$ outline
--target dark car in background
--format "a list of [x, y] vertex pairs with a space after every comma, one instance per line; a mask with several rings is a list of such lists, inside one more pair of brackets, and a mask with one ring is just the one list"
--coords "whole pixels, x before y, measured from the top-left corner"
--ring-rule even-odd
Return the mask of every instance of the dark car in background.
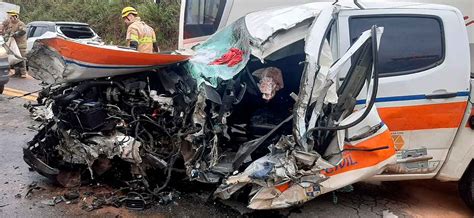
[[4, 41], [3, 37], [1, 35], [0, 37], [0, 94], [2, 94], [4, 90], [5, 84], [8, 83], [9, 79], [9, 65], [7, 52], [5, 48], [3, 47]]
[[[3, 45], [5, 43], [4, 39], [1, 34], [0, 37], [0, 94], [2, 94], [6, 83], [8, 83], [9, 79], [9, 64], [7, 52]], [[0, 23], [7, 19], [7, 15], [6, 12], [10, 10], [15, 10], [19, 11], [20, 7], [17, 5], [12, 4], [0, 1]], [[3, 28], [1, 32], [3, 35]]]

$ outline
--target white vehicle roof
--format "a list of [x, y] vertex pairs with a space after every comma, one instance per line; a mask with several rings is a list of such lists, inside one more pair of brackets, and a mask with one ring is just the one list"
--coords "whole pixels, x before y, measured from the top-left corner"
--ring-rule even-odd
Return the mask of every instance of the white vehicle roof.
[[289, 29], [296, 26], [299, 23], [307, 19], [315, 17], [319, 14], [321, 10], [331, 5], [330, 3], [312, 3], [289, 7], [285, 7], [274, 9], [267, 10], [251, 13], [245, 16], [245, 20], [247, 28], [251, 36], [261, 42], [261, 43], [266, 40], [276, 32], [276, 31], [284, 29]]
[[[306, 18], [313, 17], [319, 13], [319, 11], [325, 7], [332, 5], [330, 2], [317, 2], [315, 3], [310, 3], [289, 7], [274, 7], [270, 9], [250, 13], [245, 16], [246, 22], [250, 33], [258, 39], [264, 37], [259, 35], [268, 31], [279, 26], [291, 25], [292, 21], [302, 20], [300, 18]], [[419, 0], [416, 2], [406, 2], [394, 0], [380, 0], [376, 1], [359, 1], [360, 4], [365, 7], [365, 10], [382, 9], [421, 9], [444, 10], [454, 11], [460, 15], [463, 13], [456, 7], [448, 5], [431, 3], [434, 2], [444, 3], [444, 0]], [[341, 6], [341, 10], [360, 10], [352, 1], [339, 1], [337, 4]], [[455, 2], [466, 2], [463, 11], [474, 10], [474, 1], [470, 0], [464, 1], [458, 0]], [[474, 35], [473, 31], [469, 31], [470, 37], [470, 42], [474, 41]], [[277, 16], [279, 15], [285, 15], [283, 16]]]
[[[423, 8], [438, 9], [445, 10], [460, 11], [464, 15], [466, 19], [466, 23], [471, 22], [469, 21], [474, 21], [474, 0], [413, 0], [418, 3], [410, 3], [412, 8]], [[474, 43], [474, 24], [471, 24], [468, 29], [469, 40], [471, 44]], [[399, 0], [380, 0], [385, 4], [399, 2]], [[402, 4], [407, 4], [406, 2]]]
[[77, 22], [73, 22], [59, 21], [53, 22], [55, 21], [34, 21], [27, 24], [30, 25], [67, 25], [84, 26], [89, 26], [89, 24], [85, 23]]
[[7, 15], [6, 12], [10, 10], [15, 10], [20, 11], [20, 7], [17, 5], [12, 4], [3, 2], [0, 2], [0, 22], [2, 22], [6, 19]]
[[[304, 22], [318, 16], [324, 8], [331, 7], [333, 3], [321, 2], [317, 2], [288, 7], [280, 7], [251, 13], [245, 16], [245, 23], [250, 36], [255, 39], [258, 43], [252, 53], [261, 59], [263, 59], [274, 52], [284, 47], [302, 39], [307, 35], [311, 22]], [[455, 7], [444, 5], [420, 3], [400, 2], [363, 2], [364, 10], [396, 8], [399, 9], [403, 8], [416, 9], [420, 8], [438, 10], [447, 10], [454, 11], [462, 16], [461, 12]], [[344, 1], [336, 4], [340, 6], [340, 10], [361, 10], [351, 2]], [[282, 34], [274, 34], [280, 31], [287, 31]]]

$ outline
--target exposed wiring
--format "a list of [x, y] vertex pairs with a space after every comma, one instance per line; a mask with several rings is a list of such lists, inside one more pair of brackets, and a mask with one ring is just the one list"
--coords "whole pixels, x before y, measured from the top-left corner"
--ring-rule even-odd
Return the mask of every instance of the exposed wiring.
[[168, 183], [170, 182], [173, 169], [174, 164], [180, 153], [178, 149], [178, 152], [177, 152], [173, 155], [168, 163], [167, 173], [167, 177], [164, 184], [161, 186], [154, 189], [152, 193], [155, 195], [158, 195], [159, 191], [160, 192], [167, 187]]

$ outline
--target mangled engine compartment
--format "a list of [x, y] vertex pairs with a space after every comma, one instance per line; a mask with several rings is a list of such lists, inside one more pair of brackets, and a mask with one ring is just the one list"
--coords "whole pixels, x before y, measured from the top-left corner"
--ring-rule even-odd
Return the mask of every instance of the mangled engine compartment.
[[[224, 199], [245, 195], [251, 209], [271, 209], [288, 207], [306, 202], [320, 195], [359, 181], [381, 172], [385, 166], [395, 163], [395, 152], [389, 131], [378, 116], [374, 103], [378, 82], [373, 63], [376, 58], [378, 42], [383, 30], [375, 27], [365, 32], [347, 53], [334, 63], [324, 30], [329, 28], [335, 10], [331, 7], [321, 11], [318, 4], [296, 7], [292, 10], [282, 9], [248, 16], [223, 30], [195, 49], [196, 55], [187, 62], [140, 73], [49, 85], [39, 94], [38, 104], [30, 110], [46, 107], [53, 113], [46, 116], [39, 132], [24, 150], [24, 160], [38, 172], [64, 186], [70, 187], [93, 181], [103, 181], [127, 187], [131, 190], [157, 195], [169, 185], [175, 173], [185, 175], [187, 180], [215, 184], [214, 197]], [[335, 75], [342, 71], [344, 65], [352, 59], [352, 64], [343, 83], [339, 85]], [[286, 40], [293, 33], [301, 36], [282, 49], [278, 40]], [[356, 97], [367, 89], [367, 100], [356, 108]], [[281, 23], [278, 17], [292, 17], [291, 13], [299, 13], [299, 18]], [[252, 16], [263, 22], [252, 28]], [[264, 23], [261, 18], [266, 16]]]
[[161, 169], [171, 169], [174, 161], [180, 153], [176, 134], [187, 134], [181, 130], [193, 131], [193, 128], [185, 126], [186, 112], [192, 110], [190, 106], [193, 101], [189, 87], [193, 87], [187, 79], [172, 72], [160, 74], [161, 76], [172, 75], [178, 89], [168, 96], [158, 95], [158, 90], [163, 90], [163, 86], [153, 87], [149, 85], [147, 76], [117, 78], [82, 82], [62, 85], [45, 89], [40, 93], [39, 103], [48, 107], [53, 111], [54, 116], [44, 122], [41, 130], [29, 144], [29, 149], [25, 149], [25, 154], [33, 154], [46, 164], [57, 169], [40, 170], [64, 186], [77, 186], [82, 181], [100, 176], [112, 168], [115, 156], [125, 162], [118, 165], [131, 168], [129, 173], [122, 180], [131, 180], [136, 175], [144, 175], [146, 170], [151, 166]]

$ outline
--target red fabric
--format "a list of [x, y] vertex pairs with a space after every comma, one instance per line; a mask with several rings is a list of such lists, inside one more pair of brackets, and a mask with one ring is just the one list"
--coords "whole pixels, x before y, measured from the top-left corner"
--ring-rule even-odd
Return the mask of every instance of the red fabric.
[[231, 48], [229, 51], [220, 58], [210, 63], [210, 65], [228, 65], [228, 67], [232, 67], [238, 64], [243, 61], [243, 56], [244, 52], [241, 50], [237, 48]]

